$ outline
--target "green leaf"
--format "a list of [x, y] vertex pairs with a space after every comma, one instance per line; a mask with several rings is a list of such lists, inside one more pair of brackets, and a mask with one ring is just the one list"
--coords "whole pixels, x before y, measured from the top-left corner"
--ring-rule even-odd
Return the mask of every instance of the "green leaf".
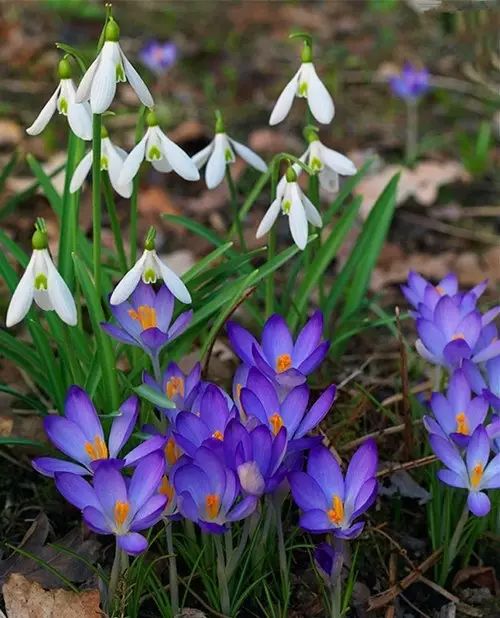
[[233, 242], [230, 241], [218, 247], [191, 267], [182, 277], [184, 283], [188, 283], [194, 278], [201, 273], [214, 261], [224, 254], [233, 246]]
[[328, 224], [341, 208], [345, 201], [367, 173], [374, 160], [368, 160], [354, 176], [348, 178], [343, 184], [338, 194], [322, 218], [324, 226]]
[[5, 165], [0, 175], [0, 191], [2, 191], [7, 180], [14, 168], [17, 163], [18, 159], [18, 152], [14, 151], [7, 163]]
[[157, 390], [145, 384], [141, 384], [133, 389], [139, 396], [147, 401], [160, 408], [164, 408], [171, 409], [175, 408], [175, 404], [165, 395]]
[[46, 449], [46, 445], [39, 441], [20, 437], [10, 436], [6, 437], [0, 436], [0, 446], [27, 446], [41, 448]]
[[39, 351], [40, 356], [43, 360], [43, 366], [47, 373], [47, 378], [46, 382], [50, 388], [49, 392], [59, 412], [63, 410], [65, 391], [65, 386], [62, 380], [60, 367], [46, 333], [39, 323], [35, 322], [34, 320], [30, 320], [30, 332], [34, 343]]
[[58, 216], [60, 219], [63, 205], [62, 198], [53, 186], [51, 179], [46, 173], [38, 161], [32, 154], [27, 154], [26, 160], [31, 170], [37, 179], [42, 189], [44, 194], [48, 200], [57, 216]]
[[60, 49], [74, 58], [78, 64], [83, 76], [87, 69], [85, 59], [80, 52], [70, 45], [64, 43], [56, 42], [56, 48]]

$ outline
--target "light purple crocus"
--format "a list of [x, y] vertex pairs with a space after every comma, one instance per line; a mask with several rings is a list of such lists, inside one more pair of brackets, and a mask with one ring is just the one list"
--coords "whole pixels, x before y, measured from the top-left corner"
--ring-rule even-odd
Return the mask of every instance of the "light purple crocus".
[[216, 534], [223, 534], [231, 523], [246, 518], [256, 509], [257, 497], [248, 495], [241, 498], [239, 482], [234, 471], [224, 466], [219, 457], [209, 448], [202, 446], [197, 450], [193, 460], [177, 467], [173, 472], [173, 485], [176, 493], [179, 512], [188, 519], [197, 523], [204, 531]]
[[450, 379], [446, 396], [438, 392], [432, 394], [430, 404], [434, 417], [424, 416], [424, 423], [429, 433], [435, 433], [445, 438], [450, 438], [461, 448], [466, 447], [474, 430], [485, 421], [488, 409], [488, 403], [483, 396], [471, 397], [471, 388], [463, 370], [456, 369]]
[[81, 510], [85, 522], [90, 529], [98, 534], [115, 535], [118, 546], [128, 554], [137, 555], [146, 550], [148, 545], [147, 539], [138, 532], [149, 528], [159, 521], [162, 515], [167, 501], [166, 497], [158, 492], [165, 468], [163, 453], [155, 452], [142, 460], [136, 467], [129, 482], [112, 461], [103, 461], [96, 467], [92, 486], [80, 476], [64, 472], [55, 474], [56, 487], [66, 500]]
[[426, 93], [430, 89], [429, 74], [427, 68], [419, 69], [407, 61], [404, 66], [399, 75], [392, 77], [389, 81], [390, 87], [394, 95], [407, 101], [413, 101], [418, 99]]
[[154, 358], [156, 358], [164, 346], [183, 333], [190, 323], [192, 316], [192, 311], [183, 312], [171, 325], [174, 307], [174, 297], [167, 287], [163, 284], [156, 293], [153, 286], [140, 281], [129, 300], [117, 305], [111, 305], [111, 312], [119, 324], [102, 323], [101, 327], [110, 335], [120, 342], [140, 347]]
[[483, 376], [479, 367], [474, 363], [468, 360], [464, 361], [463, 368], [472, 389], [475, 393], [484, 396], [490, 404], [496, 411], [500, 411], [500, 356], [496, 356], [485, 363], [486, 380]]
[[320, 543], [314, 550], [314, 561], [320, 575], [328, 586], [338, 585], [337, 578], [341, 571], [344, 558], [343, 552], [335, 549], [328, 543]]
[[164, 373], [160, 386], [151, 375], [146, 372], [143, 375], [143, 382], [148, 386], [166, 396], [175, 406], [174, 408], [159, 408], [170, 420], [174, 420], [178, 413], [183, 410], [189, 410], [196, 395], [197, 389], [201, 379], [201, 367], [200, 363], [196, 363], [190, 372], [185, 374], [176, 363], [171, 362]]
[[171, 41], [162, 42], [155, 40], [149, 40], [142, 48], [139, 53], [139, 57], [142, 63], [156, 75], [164, 75], [175, 63], [177, 58], [178, 52], [177, 46]]
[[262, 333], [262, 344], [258, 343], [254, 336], [235, 322], [228, 322], [227, 327], [228, 335], [234, 351], [246, 365], [250, 367], [254, 366], [270, 378], [286, 389], [292, 388], [306, 381], [306, 377], [318, 367], [325, 357], [329, 348], [329, 342], [322, 341], [323, 321], [323, 314], [318, 310], [305, 325], [298, 335], [294, 343], [292, 335], [283, 317], [277, 314], [272, 315], [265, 323]]
[[312, 533], [325, 533], [330, 532], [340, 539], [351, 539], [356, 537], [363, 531], [364, 523], [354, 521], [371, 506], [376, 498], [377, 488], [376, 472], [378, 459], [375, 441], [368, 439], [354, 454], [350, 462], [344, 479], [340, 467], [332, 453], [325, 446], [318, 446], [311, 450], [307, 464], [307, 472], [295, 471], [288, 475], [293, 498], [302, 511], [299, 523], [301, 527]]
[[453, 487], [467, 489], [469, 493], [467, 501], [469, 509], [475, 516], [482, 517], [489, 513], [491, 506], [490, 500], [484, 491], [490, 489], [500, 489], [500, 454], [497, 454], [490, 462], [490, 439], [486, 430], [483, 426], [479, 425], [472, 435], [465, 452], [465, 462], [462, 454], [452, 441], [435, 434], [431, 434], [429, 439], [434, 453], [446, 467], [438, 471], [438, 478], [444, 483]]
[[93, 474], [96, 464], [103, 460], [117, 458], [122, 448], [129, 438], [134, 428], [139, 411], [139, 399], [135, 396], [130, 397], [122, 404], [113, 420], [107, 442], [102, 425], [95, 408], [88, 394], [80, 387], [73, 385], [68, 390], [64, 406], [64, 416], [50, 415], [44, 418], [44, 429], [49, 439], [55, 447], [73, 460], [69, 461], [51, 457], [38, 457], [33, 460], [32, 465], [37, 471], [46, 476], [53, 477], [56, 472], [66, 472], [82, 475]]

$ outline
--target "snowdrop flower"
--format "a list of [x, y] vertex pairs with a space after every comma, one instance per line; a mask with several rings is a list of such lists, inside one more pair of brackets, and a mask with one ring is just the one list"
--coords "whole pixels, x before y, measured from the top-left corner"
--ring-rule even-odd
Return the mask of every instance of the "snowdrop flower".
[[157, 171], [166, 173], [173, 170], [186, 180], [197, 180], [201, 177], [191, 158], [160, 129], [155, 112], [149, 111], [146, 117], [147, 130], [143, 137], [130, 153], [124, 163], [119, 180], [121, 185], [131, 182], [138, 171], [141, 163], [145, 159], [150, 162]]
[[7, 311], [6, 326], [10, 327], [20, 322], [27, 314], [33, 301], [42, 309], [46, 311], [55, 310], [62, 321], [72, 326], [77, 323], [77, 314], [74, 300], [66, 284], [54, 265], [48, 251], [48, 241], [46, 228], [43, 220], [37, 220], [36, 230], [32, 238], [33, 253], [26, 269], [13, 295]]
[[[124, 198], [130, 198], [133, 189], [132, 182], [120, 183], [119, 178], [127, 153], [121, 148], [113, 144], [104, 125], [101, 129], [101, 170], [108, 172], [109, 178], [114, 190]], [[74, 194], [82, 185], [92, 166], [93, 158], [93, 152], [91, 149], [82, 159], [75, 170], [70, 185], [70, 192]]]
[[299, 69], [285, 87], [278, 99], [271, 114], [269, 122], [270, 125], [275, 125], [281, 122], [288, 114], [292, 106], [295, 97], [306, 98], [312, 114], [319, 123], [327, 124], [332, 121], [334, 114], [334, 104], [332, 98], [324, 85], [317, 75], [312, 59], [312, 53], [311, 42], [308, 37], [304, 42], [304, 46], [301, 57], [302, 63]]
[[311, 201], [304, 195], [297, 182], [297, 173], [291, 165], [287, 170], [286, 175], [278, 185], [276, 198], [269, 207], [257, 230], [256, 237], [261, 238], [271, 229], [277, 218], [280, 210], [289, 217], [289, 224], [291, 233], [294, 241], [299, 248], [303, 250], [307, 244], [308, 232], [308, 222], [317, 227], [322, 227], [322, 222], [321, 217], [318, 211]]
[[89, 100], [92, 113], [101, 114], [109, 108], [113, 100], [116, 90], [116, 83], [128, 81], [142, 103], [145, 107], [152, 107], [154, 103], [152, 96], [143, 80], [128, 60], [121, 49], [119, 42], [120, 30], [115, 20], [110, 16], [105, 29], [105, 42], [97, 57], [87, 71], [81, 81], [76, 94], [76, 99], [78, 103]]
[[56, 89], [31, 126], [25, 130], [30, 135], [38, 135], [44, 130], [57, 109], [58, 113], [66, 116], [71, 129], [75, 135], [84, 140], [90, 140], [92, 137], [92, 124], [90, 108], [88, 103], [77, 103], [75, 99], [76, 93], [74, 84], [72, 78], [72, 73], [71, 64], [66, 56], [59, 62], [58, 69], [59, 83]]
[[125, 275], [115, 288], [111, 296], [110, 301], [111, 305], [119, 305], [129, 298], [137, 286], [141, 279], [145, 284], [154, 284], [157, 280], [162, 279], [165, 285], [169, 290], [177, 299], [186, 304], [191, 304], [191, 297], [189, 292], [182, 280], [169, 268], [164, 264], [158, 256], [155, 249], [155, 231], [152, 227], [148, 233], [145, 243], [145, 248], [143, 254], [136, 263]]
[[208, 189], [216, 188], [223, 180], [227, 165], [235, 161], [235, 152], [250, 165], [259, 171], [264, 173], [267, 169], [267, 166], [263, 159], [246, 146], [229, 137], [225, 132], [225, 128], [221, 114], [217, 111], [216, 116], [215, 136], [211, 143], [191, 158], [199, 170], [206, 164], [205, 178]]

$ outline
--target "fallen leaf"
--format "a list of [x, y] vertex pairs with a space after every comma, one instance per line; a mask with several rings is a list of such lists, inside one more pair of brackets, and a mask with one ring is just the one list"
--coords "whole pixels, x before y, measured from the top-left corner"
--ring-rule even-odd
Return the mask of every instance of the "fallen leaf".
[[177, 215], [181, 214], [166, 190], [160, 186], [153, 185], [143, 189], [139, 192], [138, 205], [139, 212], [142, 218], [146, 219], [149, 224], [156, 223], [158, 215], [167, 214], [172, 214]]
[[494, 595], [498, 595], [500, 591], [500, 584], [496, 576], [494, 568], [489, 566], [470, 566], [461, 569], [457, 572], [452, 581], [452, 589], [473, 587], [486, 588]]

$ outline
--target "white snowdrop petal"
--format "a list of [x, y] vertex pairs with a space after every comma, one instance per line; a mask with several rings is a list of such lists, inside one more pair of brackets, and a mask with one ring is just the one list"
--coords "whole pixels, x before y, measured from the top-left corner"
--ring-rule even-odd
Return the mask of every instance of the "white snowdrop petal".
[[48, 296], [54, 309], [62, 321], [71, 326], [77, 325], [77, 312], [74, 299], [66, 283], [54, 265], [47, 250], [44, 250], [44, 255], [47, 272], [47, 279], [48, 283], [47, 288]]
[[223, 139], [218, 139], [219, 136], [216, 136], [213, 150], [208, 160], [205, 172], [205, 178], [207, 187], [210, 189], [217, 187], [223, 180], [226, 169], [225, 148], [227, 142]]
[[169, 162], [164, 158], [160, 159], [151, 161], [151, 165], [152, 165], [154, 169], [162, 173], [168, 173], [172, 171], [173, 169]]
[[187, 288], [178, 275], [171, 270], [155, 253], [154, 256], [157, 267], [166, 286], [175, 297], [180, 301], [186, 304], [190, 304], [192, 302], [190, 293]]
[[242, 144], [231, 138], [229, 140], [238, 155], [254, 168], [262, 172], [267, 172], [267, 165], [263, 159], [248, 147]]
[[300, 195], [307, 219], [313, 226], [321, 228], [323, 224], [321, 216], [318, 210], [314, 205], [304, 193], [300, 192]]
[[30, 135], [37, 135], [43, 131], [52, 117], [57, 107], [57, 101], [61, 85], [59, 84], [50, 98], [40, 112], [38, 116], [30, 127], [25, 130]]
[[76, 136], [84, 140], [88, 141], [92, 139], [92, 119], [90, 109], [86, 104], [69, 103], [68, 108], [68, 122], [71, 129]]
[[33, 300], [34, 288], [34, 278], [33, 269], [35, 261], [35, 253], [33, 252], [27, 267], [16, 288], [9, 304], [6, 317], [6, 326], [10, 327], [20, 322], [28, 312]]
[[92, 83], [94, 76], [96, 72], [101, 59], [102, 51], [90, 66], [84, 75], [77, 89], [75, 97], [75, 103], [81, 103], [90, 99], [90, 95]]
[[108, 137], [102, 140], [106, 144], [105, 151], [108, 161], [108, 173], [112, 186], [117, 193], [126, 198], [130, 197], [133, 189], [133, 185], [131, 181], [127, 183], [121, 184], [119, 182], [120, 175], [123, 167], [124, 161], [123, 157]]
[[192, 159], [193, 162], [199, 170], [206, 163], [214, 147], [214, 140], [204, 148], [193, 156]]
[[277, 100], [270, 117], [269, 122], [270, 126], [275, 125], [282, 121], [288, 114], [291, 108], [297, 89], [301, 69], [300, 68], [285, 87]]
[[320, 171], [318, 176], [319, 178], [320, 186], [327, 191], [333, 193], [337, 193], [339, 189], [339, 175], [329, 167], [325, 167], [322, 171]]
[[82, 185], [89, 172], [92, 165], [92, 161], [93, 155], [91, 149], [82, 159], [75, 170], [72, 177], [70, 185], [70, 193], [76, 192]]
[[348, 176], [353, 175], [357, 172], [357, 170], [353, 162], [346, 156], [334, 150], [322, 145], [321, 152], [323, 160], [327, 166], [339, 174]]
[[332, 121], [334, 114], [334, 104], [331, 96], [318, 76], [312, 63], [307, 63], [311, 65], [307, 69], [307, 98], [310, 109], [313, 115], [317, 121], [323, 124], [327, 124]]
[[174, 171], [186, 180], [198, 180], [200, 176], [199, 172], [192, 160], [184, 150], [167, 137], [164, 133], [160, 131], [161, 148], [163, 156], [164, 156], [172, 167]]
[[122, 186], [132, 181], [138, 171], [141, 164], [144, 159], [145, 155], [146, 144], [148, 136], [148, 132], [143, 137], [128, 155], [123, 163], [121, 172], [118, 179], [118, 184]]
[[297, 246], [302, 250], [304, 249], [307, 243], [308, 233], [308, 226], [305, 211], [300, 198], [296, 184], [290, 188], [290, 194], [291, 204], [289, 214], [289, 224], [292, 237]]
[[110, 298], [110, 305], [118, 305], [128, 299], [137, 286], [143, 273], [144, 265], [148, 253], [145, 251], [133, 267], [128, 271], [115, 288]]
[[47, 290], [36, 290], [35, 288], [33, 297], [37, 306], [44, 311], [50, 311], [54, 310], [54, 307]]
[[266, 234], [271, 229], [275, 222], [279, 214], [281, 201], [278, 197], [271, 204], [264, 216], [257, 230], [256, 234], [256, 238], [260, 238]]
[[90, 93], [90, 103], [93, 114], [101, 114], [109, 108], [113, 100], [116, 90], [116, 71], [115, 50], [112, 46], [118, 44], [109, 41], [104, 44], [101, 54], [101, 59], [92, 81]]
[[126, 57], [120, 47], [119, 49], [121, 58], [126, 76], [131, 86], [144, 106], [150, 108], [154, 106], [154, 100], [149, 90], [137, 71], [136, 70]]

